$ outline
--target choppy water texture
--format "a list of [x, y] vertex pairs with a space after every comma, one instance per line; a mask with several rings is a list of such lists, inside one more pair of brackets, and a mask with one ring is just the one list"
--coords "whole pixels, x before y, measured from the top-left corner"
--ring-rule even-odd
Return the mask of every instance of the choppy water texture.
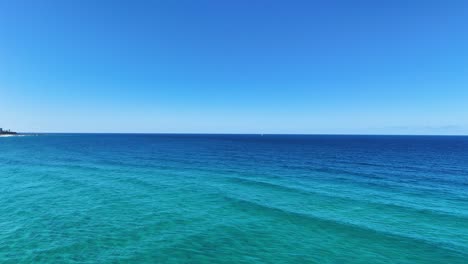
[[468, 137], [358, 136], [198, 135], [85, 135], [57, 134], [37, 136], [0, 138], [0, 263], [452, 263], [468, 263]]

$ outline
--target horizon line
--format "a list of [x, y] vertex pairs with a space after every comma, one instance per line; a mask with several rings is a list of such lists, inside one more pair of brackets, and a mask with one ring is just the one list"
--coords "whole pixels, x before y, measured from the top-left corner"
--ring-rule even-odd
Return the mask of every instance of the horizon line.
[[353, 133], [245, 133], [211, 132], [16, 132], [19, 134], [105, 134], [138, 135], [286, 135], [309, 136], [459, 136], [464, 137], [468, 136], [468, 134], [389, 134]]

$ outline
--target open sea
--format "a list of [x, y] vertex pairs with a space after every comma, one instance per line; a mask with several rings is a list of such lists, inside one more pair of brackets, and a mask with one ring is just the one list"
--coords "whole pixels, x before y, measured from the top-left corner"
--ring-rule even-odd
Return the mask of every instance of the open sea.
[[321, 263], [442, 263], [447, 264], [468, 263], [468, 137], [444, 136], [233, 135], [133, 134], [48, 134], [38, 136], [0, 137], [0, 263]]

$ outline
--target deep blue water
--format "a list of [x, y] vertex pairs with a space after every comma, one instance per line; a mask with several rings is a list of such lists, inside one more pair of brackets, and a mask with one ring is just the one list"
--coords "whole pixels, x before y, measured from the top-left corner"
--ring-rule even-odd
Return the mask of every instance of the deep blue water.
[[430, 136], [222, 135], [131, 134], [48, 134], [48, 135], [0, 138], [0, 263], [468, 263], [468, 137]]

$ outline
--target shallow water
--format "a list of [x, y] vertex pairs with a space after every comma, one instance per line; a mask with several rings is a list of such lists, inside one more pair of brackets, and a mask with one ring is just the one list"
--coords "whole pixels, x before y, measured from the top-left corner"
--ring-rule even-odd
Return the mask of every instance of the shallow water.
[[75, 134], [51, 134], [39, 136], [0, 138], [0, 263], [327, 263], [468, 263], [468, 137], [392, 136], [175, 135]]

